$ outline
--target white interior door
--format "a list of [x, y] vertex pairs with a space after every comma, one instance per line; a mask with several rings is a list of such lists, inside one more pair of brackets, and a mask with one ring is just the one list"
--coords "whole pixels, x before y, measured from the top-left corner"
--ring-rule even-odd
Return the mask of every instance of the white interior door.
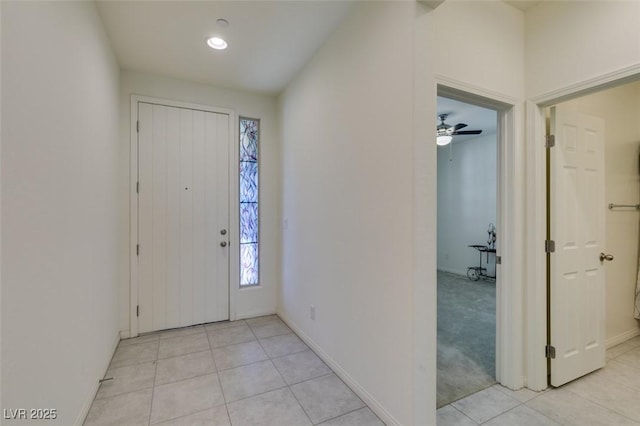
[[550, 178], [550, 213], [551, 239], [555, 241], [555, 253], [551, 254], [550, 313], [551, 344], [555, 349], [555, 357], [551, 361], [551, 385], [558, 386], [605, 366], [605, 274], [599, 256], [605, 249], [604, 140], [604, 119], [565, 110], [559, 106], [551, 109], [551, 132], [555, 135], [556, 145], [551, 151]]
[[139, 333], [229, 319], [229, 249], [228, 245], [229, 215], [229, 116], [224, 114], [138, 102], [138, 165], [139, 181], [138, 204], [138, 238], [139, 244], [138, 267], [138, 329]]

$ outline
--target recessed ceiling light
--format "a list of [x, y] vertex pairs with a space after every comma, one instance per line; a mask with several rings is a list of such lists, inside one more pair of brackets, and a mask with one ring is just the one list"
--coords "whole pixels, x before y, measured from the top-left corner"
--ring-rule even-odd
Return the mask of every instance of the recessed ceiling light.
[[227, 27], [229, 25], [229, 21], [223, 18], [220, 18], [216, 20], [216, 22], [219, 26], [223, 27]]
[[207, 40], [207, 45], [212, 48], [218, 50], [223, 50], [227, 48], [227, 42], [221, 38], [217, 37], [212, 37]]

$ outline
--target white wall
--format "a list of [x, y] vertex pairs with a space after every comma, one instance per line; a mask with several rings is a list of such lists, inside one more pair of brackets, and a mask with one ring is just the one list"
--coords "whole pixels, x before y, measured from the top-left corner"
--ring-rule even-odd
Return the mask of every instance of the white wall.
[[640, 38], [636, 35], [640, 24], [640, 1], [549, 1], [541, 2], [526, 12], [526, 89], [527, 97], [531, 98], [587, 81], [627, 67], [640, 64]]
[[[2, 291], [2, 256], [1, 251], [2, 246], [0, 243], [0, 378], [2, 378], [2, 317], [3, 319], [2, 310], [2, 297], [1, 299]], [[2, 186], [1, 160], [2, 122], [2, 102], [0, 101], [0, 240], [1, 242], [2, 216], [1, 188]], [[0, 100], [2, 99], [2, 80], [1, 47], [0, 50]], [[2, 7], [0, 7], [0, 34], [2, 34]], [[0, 386], [0, 408], [4, 406], [2, 402], [2, 386]]]
[[[497, 212], [497, 220], [504, 223], [499, 237], [502, 259], [499, 275], [506, 285], [498, 286], [497, 297], [498, 324], [497, 378], [505, 385], [515, 389], [525, 385], [524, 336], [524, 281], [525, 253], [523, 249], [525, 212], [524, 199], [527, 190], [524, 180], [525, 161], [524, 156], [524, 16], [523, 12], [501, 1], [447, 1], [419, 20], [419, 27], [425, 28], [429, 39], [425, 44], [431, 54], [422, 56], [421, 61], [432, 61], [436, 81], [429, 81], [430, 75], [425, 75], [428, 84], [439, 84], [472, 94], [480, 98], [489, 99], [513, 106], [499, 127], [504, 136], [498, 160], [500, 181], [498, 195], [505, 210]], [[433, 185], [418, 180], [416, 192], [424, 191], [430, 199], [431, 206], [438, 202]], [[425, 118], [424, 125], [427, 129], [436, 126], [435, 95], [433, 95], [432, 114]], [[422, 163], [435, 168], [436, 147], [432, 144], [431, 158]], [[426, 251], [435, 251], [436, 241], [425, 238]], [[435, 209], [426, 215], [426, 223], [435, 223]], [[435, 310], [435, 304], [424, 301], [426, 308]], [[429, 96], [428, 91], [423, 90], [416, 96]], [[435, 264], [431, 284], [435, 288]], [[423, 75], [416, 75], [419, 80]]]
[[433, 40], [430, 21], [433, 9], [422, 3], [416, 3], [414, 27], [413, 66], [413, 187], [413, 221], [412, 225], [413, 239], [413, 302], [411, 308], [413, 312], [412, 326], [413, 349], [412, 372], [413, 382], [412, 393], [413, 409], [412, 413], [414, 425], [433, 425], [436, 421], [436, 402], [437, 314], [436, 310], [437, 290], [436, 272], [437, 266], [435, 236], [437, 232], [436, 212], [434, 208], [437, 192], [437, 159], [432, 130], [435, 126], [437, 89], [434, 81]]
[[120, 160], [119, 194], [121, 229], [120, 239], [124, 241], [120, 254], [120, 326], [123, 336], [127, 336], [129, 328], [129, 283], [130, 275], [129, 267], [130, 255], [128, 248], [129, 231], [130, 161], [130, 103], [132, 94], [148, 96], [198, 104], [228, 108], [235, 111], [236, 117], [243, 116], [261, 119], [260, 162], [260, 229], [261, 245], [260, 262], [261, 286], [242, 290], [238, 290], [232, 286], [231, 291], [237, 291], [236, 300], [237, 319], [274, 313], [276, 309], [276, 287], [279, 280], [280, 209], [280, 154], [276, 99], [272, 97], [225, 89], [139, 72], [123, 70], [121, 74], [120, 95]]
[[[572, 110], [605, 119], [605, 191], [607, 203], [624, 204], [635, 204], [640, 202], [640, 170], [639, 165], [640, 143], [640, 81], [583, 97], [561, 104]], [[640, 332], [640, 323], [633, 318], [638, 259], [638, 246], [640, 239], [640, 214], [632, 210], [606, 210], [606, 252], [614, 255], [614, 261], [606, 263], [606, 338], [608, 343], [618, 343]]]
[[[487, 229], [490, 223], [496, 225], [497, 157], [495, 133], [460, 142], [452, 142], [452, 154], [449, 146], [438, 147], [438, 269], [466, 276], [468, 266], [479, 266], [479, 252], [467, 246], [473, 244], [487, 245], [488, 236]], [[486, 254], [483, 254], [482, 267], [487, 267], [489, 276], [495, 274], [494, 256], [490, 256], [489, 266], [486, 262]]]
[[[366, 398], [387, 422], [412, 425], [412, 383], [413, 193], [412, 153], [413, 149], [413, 31], [414, 5], [409, 2], [368, 2], [360, 4], [287, 88], [280, 99], [283, 144], [282, 171], [283, 204], [282, 217], [289, 224], [283, 232], [282, 286], [279, 296], [278, 312], [340, 371], [350, 384], [367, 393]], [[316, 320], [310, 320], [310, 304], [316, 307]]]
[[432, 12], [430, 18], [431, 35], [433, 39], [436, 74], [481, 89], [486, 92], [494, 92], [498, 95], [511, 97], [517, 100], [523, 99], [524, 87], [524, 17], [522, 12], [501, 1], [490, 0], [476, 1], [463, 1], [446, 1]]
[[[117, 309], [118, 253], [121, 249], [117, 188], [118, 174], [118, 68], [92, 2], [2, 2], [2, 254], [2, 408], [54, 408], [58, 410], [58, 420], [44, 423], [63, 425], [81, 424], [117, 343]], [[43, 420], [19, 421], [2, 424], [42, 424]]]

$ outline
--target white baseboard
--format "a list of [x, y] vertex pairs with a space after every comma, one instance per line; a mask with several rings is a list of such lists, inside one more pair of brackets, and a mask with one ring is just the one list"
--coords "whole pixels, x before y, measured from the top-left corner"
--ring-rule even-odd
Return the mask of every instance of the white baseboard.
[[607, 349], [617, 345], [626, 341], [630, 339], [640, 335], [640, 328], [635, 328], [615, 336], [606, 340], [606, 347]]
[[[96, 380], [90, 391], [86, 400], [84, 404], [74, 423], [75, 426], [83, 426], [92, 404], [95, 398], [99, 388], [100, 384], [98, 380]], [[114, 353], [116, 349], [121, 338], [120, 336], [122, 332], [118, 332], [115, 336], [114, 340], [112, 344], [112, 349], [108, 358], [106, 364], [102, 370], [103, 372], [99, 379], [102, 379], [106, 373]]]
[[130, 330], [120, 330], [119, 334], [120, 336], [120, 340], [127, 339], [130, 337]]
[[466, 277], [467, 271], [466, 269], [461, 271], [462, 270], [456, 270], [448, 268], [443, 268], [439, 267], [436, 269], [443, 272], [452, 273], [450, 274], [460, 275]]
[[334, 371], [337, 376], [349, 386], [353, 392], [357, 394], [381, 420], [388, 426], [401, 426], [401, 423], [396, 420], [392, 415], [351, 376], [316, 343], [307, 335], [289, 318], [283, 313], [280, 310], [277, 314], [314, 352]]
[[265, 311], [255, 311], [247, 313], [239, 314], [236, 315], [236, 320], [240, 320], [245, 319], [258, 317], [263, 316], [272, 315], [276, 314], [276, 312], [272, 310], [269, 310]]

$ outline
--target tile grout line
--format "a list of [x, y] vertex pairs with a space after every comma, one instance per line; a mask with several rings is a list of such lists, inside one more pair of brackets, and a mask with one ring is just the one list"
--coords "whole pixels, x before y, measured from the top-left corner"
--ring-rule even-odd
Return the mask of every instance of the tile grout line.
[[524, 404], [526, 407], [534, 411], [539, 414], [543, 415], [544, 417], [549, 419], [554, 422], [559, 424], [560, 425], [564, 424], [562, 423], [561, 423], [548, 416], [548, 415], [535, 408], [528, 405], [527, 406], [528, 402], [532, 401], [542, 395], [537, 395], [537, 396], [526, 402]]
[[219, 374], [218, 368], [213, 352], [213, 348], [211, 344], [211, 340], [209, 335], [209, 331], [205, 329], [210, 348], [212, 358], [214, 363], [214, 367], [216, 370], [216, 378], [217, 378], [221, 393], [223, 398], [225, 410], [227, 414], [227, 419], [229, 420], [229, 424], [232, 425], [232, 422], [230, 414], [226, 395], [225, 394]]
[[204, 352], [211, 351], [210, 347], [209, 349], [201, 350], [197, 350], [193, 352], [183, 353], [185, 354], [176, 355], [160, 359], [157, 359], [162, 361], [166, 360], [170, 360], [176, 358], [182, 357], [190, 355], [197, 354]]
[[[570, 389], [564, 389], [567, 391], [573, 394], [578, 397], [583, 399], [588, 402], [608, 411], [610, 411], [621, 416], [636, 422], [638, 421], [637, 419], [633, 419], [626, 415], [616, 410], [606, 406], [596, 401], [595, 401], [590, 398], [583, 396], [575, 392]], [[618, 386], [620, 386], [619, 382], [613, 382]], [[626, 386], [622, 385], [628, 389], [632, 389]]]
[[266, 350], [265, 350], [250, 324], [247, 324], [251, 332], [254, 336], [260, 347], [266, 356], [271, 365], [277, 373], [280, 378], [284, 384], [284, 388], [273, 389], [262, 394], [272, 391], [286, 388], [292, 394], [307, 417], [308, 415], [300, 403], [295, 396], [295, 395], [282, 375], [274, 363], [272, 359]]
[[155, 425], [159, 425], [160, 426], [164, 423], [168, 422], [172, 422], [178, 420], [191, 416], [198, 415], [204, 413], [217, 407], [221, 407], [224, 405], [226, 406], [226, 404], [220, 404], [222, 405], [215, 405], [212, 407], [201, 410], [188, 414], [181, 415], [181, 416], [165, 420], [160, 423], [156, 423]]
[[154, 387], [157, 387], [171, 385], [182, 382], [195, 379], [198, 378], [215, 374], [217, 375], [217, 371], [212, 371], [205, 373], [183, 378], [170, 382], [154, 385]]
[[[532, 407], [527, 406], [525, 402], [520, 402], [519, 404], [503, 412], [498, 415], [491, 418], [480, 424], [482, 424], [482, 425], [487, 423], [498, 417], [499, 417], [520, 407], [523, 406], [534, 411], [550, 421], [560, 425], [559, 423], [554, 420], [543, 413], [536, 410]], [[536, 398], [531, 398], [534, 399]]]
[[294, 398], [311, 424], [314, 425], [314, 423], [310, 417], [307, 411], [296, 395], [292, 388], [290, 387], [292, 386], [287, 384], [287, 389], [291, 394]]
[[[341, 380], [328, 365], [329, 373], [310, 378], [293, 384], [286, 384], [289, 390], [296, 400], [311, 423], [311, 424], [316, 425], [312, 420], [304, 407], [297, 397], [295, 393], [290, 387], [301, 384], [309, 381], [328, 376], [334, 374], [353, 394], [353, 390]], [[350, 413], [361, 409], [369, 406], [356, 395], [360, 401], [365, 405], [359, 408], [328, 419], [323, 420], [320, 424], [337, 418]], [[314, 354], [317, 358], [318, 355], [310, 348], [306, 344], [304, 345], [308, 348], [302, 351], [289, 354], [274, 358], [270, 358], [273, 364], [273, 359], [276, 359], [295, 354], [296, 353], [301, 353], [307, 350]], [[293, 330], [290, 329], [291, 334], [295, 335], [299, 339], [302, 341]], [[274, 363], [274, 366], [278, 372], [282, 375]], [[324, 365], [326, 364], [321, 360]], [[279, 317], [277, 318], [282, 321]], [[273, 337], [278, 337], [276, 336], [270, 336]]]
[[[479, 422], [469, 416], [463, 411], [452, 404], [451, 405], [467, 417], [471, 418], [474, 422], [480, 425], [484, 424], [517, 407], [525, 403], [517, 399], [497, 389], [495, 390], [501, 394], [518, 403], [516, 405], [489, 418], [483, 422]], [[469, 397], [484, 391], [485, 390], [493, 388], [494, 384], [491, 387], [487, 388], [482, 391], [469, 395]], [[461, 399], [468, 398], [466, 397]]]
[[[220, 388], [220, 391], [222, 395], [224, 403], [224, 407], [227, 414], [227, 420], [228, 418], [230, 425], [231, 423], [231, 419], [229, 411], [228, 406], [227, 400], [223, 389], [222, 383], [218, 374], [216, 372], [216, 377], [218, 384]], [[210, 408], [210, 409], [215, 407], [215, 406]]]
[[496, 415], [486, 420], [481, 423], [478, 424], [482, 425], [485, 424], [498, 417], [524, 404], [519, 401], [518, 400], [518, 404]]
[[214, 364], [214, 366], [216, 373], [219, 371], [218, 368], [213, 352], [213, 349], [211, 345], [211, 340], [208, 332], [206, 332], [207, 340], [209, 344], [209, 351], [211, 352], [211, 356]]
[[225, 405], [226, 407], [226, 401], [219, 378], [215, 372], [205, 374], [201, 375], [183, 379], [173, 382], [165, 384], [159, 385], [157, 386], [163, 386], [171, 384], [179, 383], [185, 381], [191, 380], [193, 379], [215, 374], [222, 393], [224, 402], [223, 404], [213, 405], [205, 409], [189, 413], [184, 414], [177, 417], [173, 417], [162, 420], [160, 423], [163, 423], [185, 417], [200, 413], [211, 409]]
[[151, 396], [151, 401], [149, 411], [148, 421], [148, 425], [151, 425], [151, 416], [153, 408], [153, 401], [155, 392], [157, 373], [157, 368], [160, 345], [158, 340], [158, 346], [156, 355], [155, 366], [155, 370], [154, 379]]
[[[351, 410], [347, 412], [341, 414], [324, 420], [319, 423], [313, 425], [317, 426], [321, 426], [325, 423], [330, 421], [335, 420], [341, 417], [346, 416], [357, 411], [367, 408], [369, 409], [369, 408], [366, 404], [365, 406]], [[373, 413], [376, 416], [379, 420], [378, 416]]]
[[[333, 375], [332, 374], [337, 376], [333, 370], [329, 369], [330, 371], [331, 372], [327, 373], [314, 377], [306, 379], [302, 381], [298, 382], [288, 385], [289, 386], [295, 386], [304, 383], [321, 378], [331, 375]], [[350, 388], [347, 389], [351, 390]]]
[[[470, 417], [465, 413], [456, 407], [451, 404], [447, 404], [450, 406], [455, 410], [471, 421], [477, 425], [481, 425], [479, 423]], [[443, 408], [445, 407], [440, 407]], [[437, 410], [436, 411], [437, 413]]]
[[279, 387], [255, 394], [248, 396], [243, 397], [233, 401], [228, 402], [227, 405], [253, 398], [255, 397], [264, 395], [271, 392], [284, 389], [288, 387], [285, 382], [285, 385]]
[[[273, 359], [281, 358], [280, 357], [274, 358], [270, 358], [267, 352], [263, 348], [259, 338], [256, 337], [250, 324], [247, 323], [247, 325], [259, 344], [267, 356], [269, 358], [258, 361], [253, 362], [239, 366], [223, 370], [221, 371], [226, 371], [237, 368], [244, 367], [249, 365], [256, 364], [261, 362], [270, 361], [282, 379], [284, 384], [284, 386], [269, 390], [239, 399], [231, 402], [233, 403], [266, 394], [270, 392], [287, 388], [291, 392], [298, 403], [308, 417], [308, 415], [298, 400], [295, 396], [295, 393], [291, 390], [291, 386], [299, 384], [335, 373], [329, 368], [330, 372], [316, 377], [310, 378], [294, 384], [290, 385], [285, 381], [280, 372], [273, 362]], [[290, 333], [296, 335], [291, 329]], [[280, 335], [278, 335], [264, 338], [276, 337]], [[313, 352], [310, 348], [307, 349]], [[226, 346], [232, 346], [231, 344]], [[283, 357], [288, 355], [283, 355]], [[310, 422], [312, 420], [309, 418]]]
[[[285, 382], [287, 386], [300, 406], [303, 410], [311, 422], [311, 423], [315, 425], [306, 411], [291, 388], [293, 386], [307, 382], [324, 377], [331, 375], [333, 375], [339, 379], [349, 391], [353, 393], [363, 405], [363, 406], [356, 409], [322, 421], [322, 423], [335, 419], [342, 416], [366, 407], [369, 408], [367, 404], [359, 397], [353, 391], [340, 377], [336, 375], [334, 371], [328, 366], [329, 373], [324, 374], [314, 377], [303, 380], [294, 384], [289, 384]], [[277, 357], [274, 359], [280, 358], [309, 350], [312, 353], [317, 357], [319, 356], [310, 348], [305, 344], [307, 348], [305, 350]], [[291, 334], [295, 335], [296, 337], [302, 341], [297, 334], [287, 326]], [[273, 364], [276, 369], [282, 378], [282, 375], [275, 364]], [[281, 321], [282, 321], [277, 315], [275, 316]], [[276, 337], [280, 335], [270, 336], [271, 337]], [[326, 364], [321, 360], [321, 361], [326, 367]], [[270, 358], [272, 362], [274, 358]], [[290, 333], [285, 333], [285, 335]]]
[[209, 332], [207, 331], [206, 333], [209, 344], [211, 355], [214, 365], [216, 372], [215, 372], [223, 399], [225, 408], [229, 422], [231, 422], [227, 404], [227, 399], [220, 379], [218, 367], [213, 354], [213, 349], [211, 346], [211, 341], [209, 336]]

